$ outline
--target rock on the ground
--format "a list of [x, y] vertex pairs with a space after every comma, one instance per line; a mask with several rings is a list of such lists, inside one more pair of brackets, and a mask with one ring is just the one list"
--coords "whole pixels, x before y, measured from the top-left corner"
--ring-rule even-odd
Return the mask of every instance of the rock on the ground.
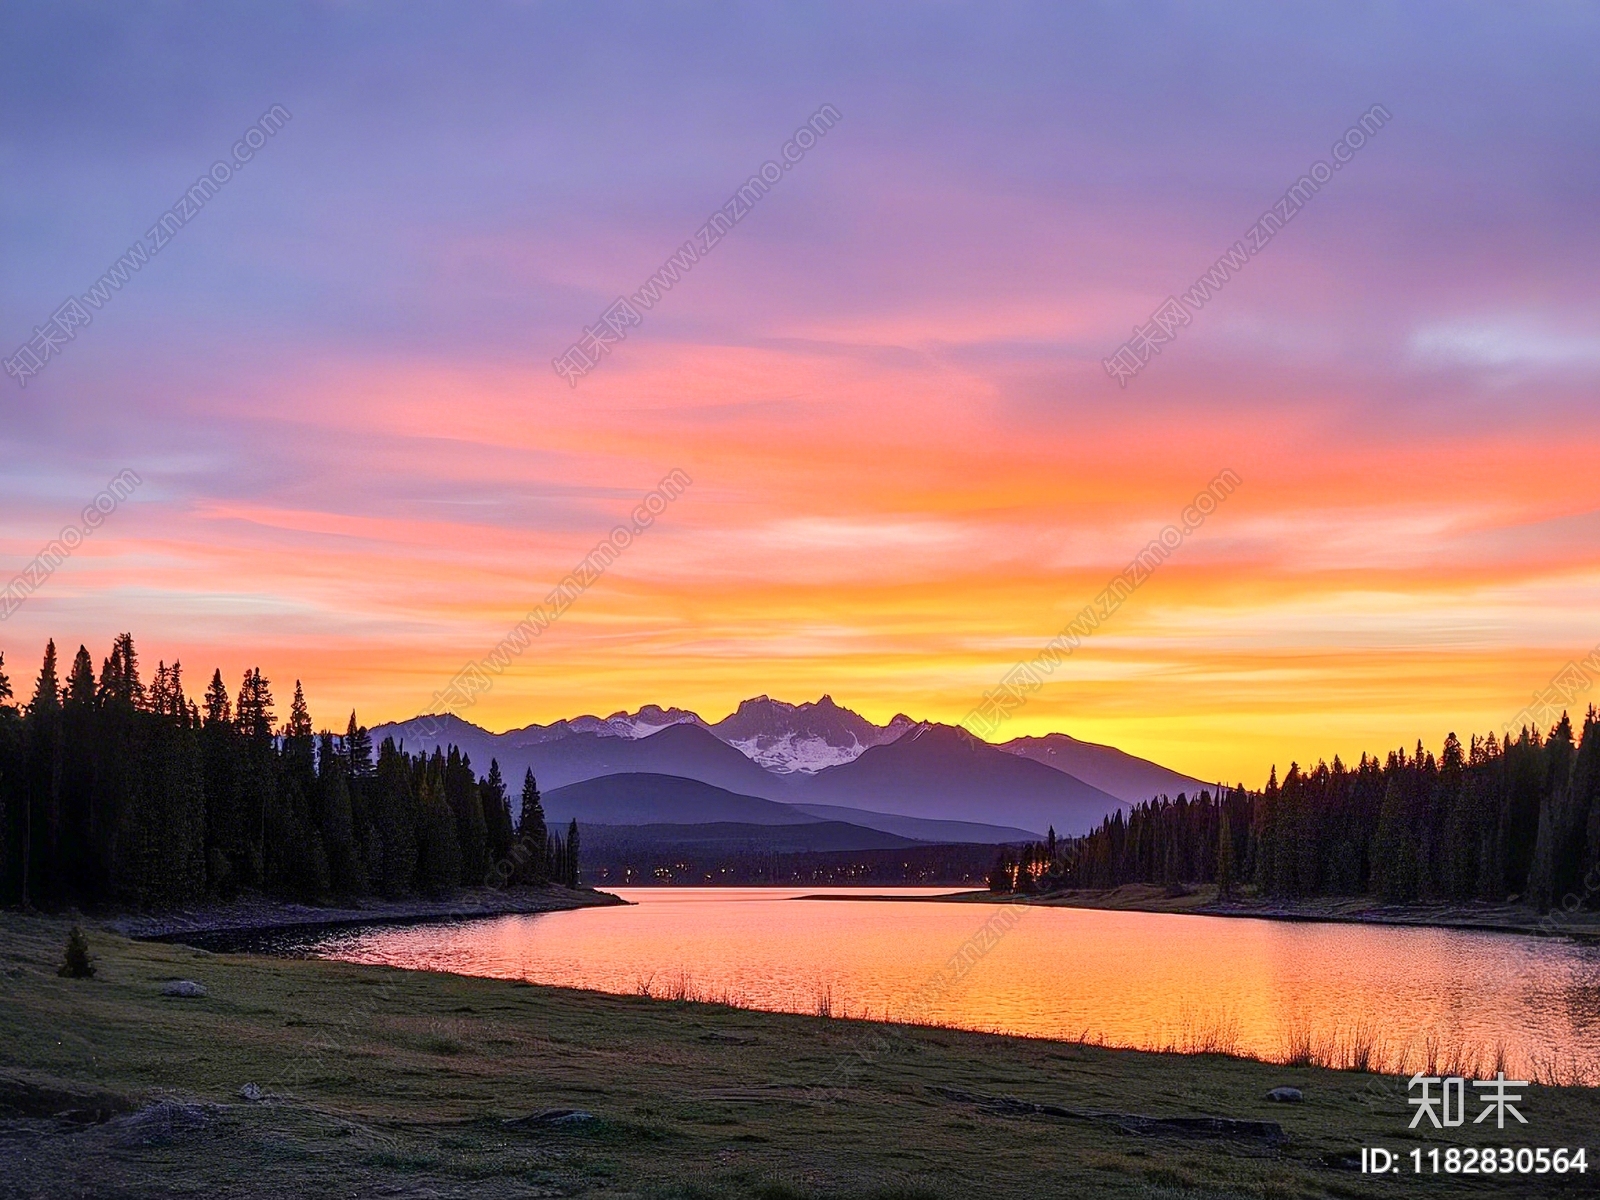
[[598, 1119], [594, 1114], [581, 1110], [555, 1109], [548, 1109], [538, 1111], [523, 1117], [510, 1119], [503, 1122], [506, 1126], [520, 1128], [570, 1128], [585, 1125]]
[[1300, 1089], [1287, 1086], [1279, 1086], [1268, 1091], [1265, 1098], [1270, 1101], [1297, 1103], [1303, 1101], [1303, 1095]]
[[265, 1098], [263, 1091], [254, 1082], [248, 1082], [240, 1088], [239, 1093], [240, 1097], [247, 1102], [254, 1103], [262, 1102]]
[[204, 998], [207, 994], [205, 987], [196, 981], [188, 980], [172, 980], [163, 985], [162, 994], [166, 996], [188, 998]]

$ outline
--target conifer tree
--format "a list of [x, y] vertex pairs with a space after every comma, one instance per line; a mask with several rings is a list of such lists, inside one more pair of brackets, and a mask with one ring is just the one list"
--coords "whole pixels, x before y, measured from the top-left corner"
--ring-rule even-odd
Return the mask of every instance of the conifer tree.
[[232, 709], [228, 693], [222, 677], [220, 669], [216, 669], [205, 696], [205, 719], [207, 724], [218, 723], [232, 723]]
[[235, 706], [235, 721], [241, 733], [246, 737], [260, 743], [270, 743], [274, 733], [274, 702], [270, 689], [270, 684], [262, 675], [259, 668], [246, 671]]
[[229, 899], [253, 877], [251, 848], [253, 824], [247, 814], [244, 782], [248, 749], [238, 735], [232, 717], [232, 706], [219, 668], [206, 691], [204, 720], [198, 734], [206, 792], [207, 842], [207, 887], [212, 894]]
[[579, 887], [580, 870], [579, 861], [580, 838], [577, 821], [573, 819], [569, 824], [566, 841], [565, 870], [564, 882], [567, 887], [575, 889]]
[[[492, 885], [505, 882], [505, 876], [511, 865], [510, 857], [514, 839], [509, 807], [509, 801], [503, 777], [497, 759], [491, 758], [489, 774], [479, 783], [479, 797], [485, 825], [490, 863], [485, 872], [485, 880]], [[497, 871], [498, 864], [507, 864]]]
[[373, 752], [372, 739], [366, 727], [358, 725], [356, 714], [352, 709], [345, 736], [345, 749], [351, 777], [357, 779], [369, 778], [373, 772]]
[[1228, 900], [1233, 896], [1235, 867], [1233, 841], [1230, 820], [1226, 804], [1221, 804], [1218, 822], [1218, 838], [1216, 871], [1215, 875], [1219, 899]]
[[139, 675], [138, 658], [131, 633], [124, 633], [115, 637], [111, 655], [104, 660], [99, 686], [101, 701], [120, 705], [127, 709], [143, 709], [146, 699], [145, 690]]
[[316, 810], [314, 817], [326, 849], [329, 883], [334, 892], [343, 895], [361, 895], [367, 888], [365, 865], [358, 849], [349, 782], [348, 760], [331, 733], [325, 732], [320, 737], [317, 758]]
[[376, 882], [385, 896], [393, 898], [408, 894], [416, 888], [417, 852], [415, 802], [413, 772], [408, 757], [397, 748], [392, 738], [385, 738], [380, 748], [376, 770], [374, 810], [376, 858]]
[[36, 682], [34, 695], [29, 706], [29, 714], [36, 718], [45, 714], [53, 713], [60, 708], [61, 690], [57, 673], [57, 651], [52, 638], [47, 644], [39, 676]]
[[300, 682], [297, 680], [288, 720], [282, 731], [282, 754], [284, 769], [289, 781], [298, 787], [302, 796], [309, 796], [315, 770], [315, 752], [314, 729]]
[[64, 692], [64, 703], [71, 705], [79, 705], [86, 708], [92, 707], [95, 701], [96, 686], [91, 657], [85, 646], [79, 645]]
[[35, 899], [51, 899], [59, 889], [60, 800], [65, 748], [55, 642], [48, 641], [32, 699], [28, 706], [28, 763], [24, 794], [19, 798], [23, 808], [23, 833], [21, 876], [22, 902], [25, 908]]
[[519, 881], [538, 884], [551, 880], [554, 865], [549, 850], [549, 834], [539, 791], [532, 769], [527, 768], [522, 788], [516, 837], [517, 848], [512, 852], [518, 868], [517, 877]]
[[456, 882], [476, 885], [482, 882], [489, 868], [488, 855], [488, 832], [483, 810], [482, 797], [468, 757], [462, 755], [456, 747], [451, 746], [446, 761], [444, 776], [444, 794], [456, 822], [457, 843], [460, 850], [462, 877]]
[[301, 681], [297, 679], [293, 698], [291, 704], [291, 711], [285, 731], [285, 737], [294, 739], [309, 739], [313, 737], [314, 731], [309, 712], [305, 699]]
[[461, 878], [461, 859], [454, 816], [445, 797], [442, 763], [437, 753], [420, 774], [418, 798], [417, 858], [417, 886], [427, 895], [442, 896], [459, 886]]

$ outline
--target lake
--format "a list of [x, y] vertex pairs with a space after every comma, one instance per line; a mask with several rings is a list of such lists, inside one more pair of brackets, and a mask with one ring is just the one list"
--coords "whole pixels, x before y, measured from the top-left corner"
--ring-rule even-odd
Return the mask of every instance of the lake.
[[[1407, 1071], [1430, 1066], [1442, 1074], [1493, 1075], [1497, 1055], [1517, 1078], [1600, 1081], [1600, 947], [1495, 933], [1086, 910], [880, 900], [808, 900], [797, 898], [847, 890], [617, 888], [634, 906], [479, 919], [450, 925], [383, 926], [274, 938], [265, 948], [279, 952], [623, 993], [721, 1001], [759, 1009], [905, 1020], [1148, 1049], [1219, 1050], [1279, 1061], [1302, 1059]], [[902, 889], [893, 896], [939, 895], [949, 889]]]

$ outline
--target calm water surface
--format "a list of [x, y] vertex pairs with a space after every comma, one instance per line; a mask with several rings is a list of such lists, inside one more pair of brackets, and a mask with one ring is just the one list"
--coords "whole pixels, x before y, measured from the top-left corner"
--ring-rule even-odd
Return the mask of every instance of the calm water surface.
[[[826, 997], [835, 1015], [882, 1017], [1146, 1048], [1200, 1048], [1208, 1041], [1239, 1053], [1278, 1060], [1307, 1038], [1328, 1055], [1371, 1040], [1391, 1067], [1423, 1065], [1431, 1041], [1442, 1056], [1476, 1053], [1486, 1074], [1498, 1043], [1518, 1071], [1568, 1074], [1575, 1069], [1600, 1083], [1600, 949], [1551, 940], [1472, 932], [1029, 907], [955, 982], [930, 994], [927, 985], [998, 910], [985, 904], [797, 900], [817, 889], [617, 889], [634, 906], [482, 919], [455, 925], [377, 927], [325, 934], [276, 947], [293, 953], [607, 991], [725, 1000], [751, 1008], [814, 1013]], [[948, 889], [906, 890], [894, 895], [932, 895]]]

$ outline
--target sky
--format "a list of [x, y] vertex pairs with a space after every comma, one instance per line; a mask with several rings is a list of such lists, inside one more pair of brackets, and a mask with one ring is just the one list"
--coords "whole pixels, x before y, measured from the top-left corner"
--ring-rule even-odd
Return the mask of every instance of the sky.
[[[992, 737], [1071, 732], [1204, 777], [1261, 783], [1269, 768], [1503, 728], [1557, 672], [1600, 642], [1600, 11], [1584, 5], [291, 5], [0, 5], [0, 353], [10, 362], [76, 296], [89, 316], [31, 375], [0, 377], [0, 586], [20, 572], [125, 470], [141, 482], [0, 625], [7, 670], [26, 694], [46, 638], [104, 657], [116, 632], [132, 630], [147, 668], [181, 658], [190, 692], [259, 664], [284, 708], [298, 678], [319, 724], [376, 723], [424, 712], [465, 664], [482, 658], [673, 470], [693, 481], [460, 715], [494, 730], [657, 702], [720, 718], [749, 695], [836, 700], [870, 716], [960, 721], [1018, 660], [1030, 659], [1224, 469], [1242, 481]], [[1103, 363], [1252, 229], [1376, 105], [1388, 114], [1131, 379], [1115, 381]], [[731, 200], [738, 219], [575, 385], [553, 366], [618, 297], [630, 296]], [[735, 195], [821, 111], [837, 114], [765, 191]], [[136, 244], [148, 259], [93, 309], [81, 299]]]

